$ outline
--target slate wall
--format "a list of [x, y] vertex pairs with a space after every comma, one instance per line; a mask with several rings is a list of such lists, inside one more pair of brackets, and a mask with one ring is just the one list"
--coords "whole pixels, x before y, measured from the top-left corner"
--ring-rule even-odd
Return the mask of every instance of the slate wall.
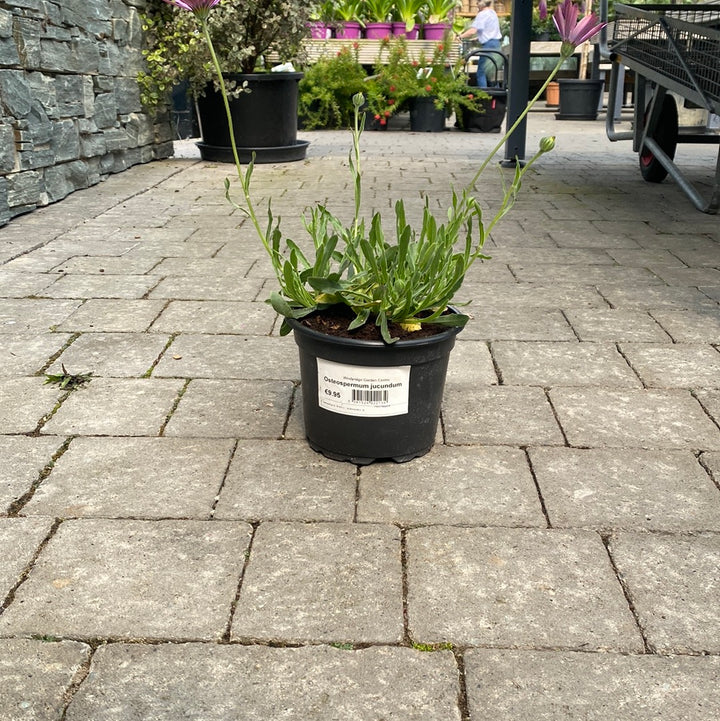
[[75, 190], [90, 186], [132, 165], [172, 155], [172, 135], [167, 116], [156, 119], [143, 112], [135, 77], [142, 64], [142, 31], [139, 13], [145, 6], [145, 0], [0, 0], [0, 226], [19, 214], [59, 200]]

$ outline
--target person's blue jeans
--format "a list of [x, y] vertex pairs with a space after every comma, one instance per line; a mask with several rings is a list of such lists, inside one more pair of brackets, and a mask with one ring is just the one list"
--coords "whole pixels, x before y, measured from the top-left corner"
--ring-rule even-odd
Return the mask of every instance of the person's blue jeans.
[[[487, 87], [487, 72], [495, 68], [491, 60], [481, 57], [478, 62], [477, 77], [477, 86], [482, 88]], [[493, 39], [485, 42], [480, 48], [484, 50], [499, 50], [501, 47], [501, 39]]]

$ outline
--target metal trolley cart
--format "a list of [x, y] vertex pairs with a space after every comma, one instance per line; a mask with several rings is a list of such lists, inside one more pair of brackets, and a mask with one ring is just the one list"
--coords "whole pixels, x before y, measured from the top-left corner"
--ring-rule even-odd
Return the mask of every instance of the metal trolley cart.
[[507, 86], [508, 68], [507, 58], [501, 51], [491, 50], [473, 49], [464, 56], [465, 64], [464, 70], [468, 74], [470, 87], [477, 87], [478, 64], [484, 63], [484, 68], [487, 79], [487, 87], [480, 88], [490, 96], [483, 104], [484, 113], [469, 112], [464, 110], [459, 111], [458, 124], [461, 129], [473, 132], [500, 132], [506, 114], [508, 90]]
[[[633, 139], [633, 150], [639, 153], [640, 170], [645, 180], [660, 183], [669, 173], [698, 209], [708, 213], [716, 213], [720, 205], [720, 152], [716, 165], [714, 182], [710, 199], [706, 201], [673, 162], [678, 142], [707, 143], [720, 143], [720, 135], [707, 129], [679, 129], [677, 106], [674, 98], [668, 91], [681, 96], [691, 103], [714, 114], [720, 114], [720, 4], [676, 5], [616, 5], [611, 39], [601, 39], [601, 52], [612, 60], [606, 128], [610, 141]], [[635, 73], [635, 87], [633, 131], [617, 132], [613, 113], [619, 88], [619, 70], [624, 65]]]

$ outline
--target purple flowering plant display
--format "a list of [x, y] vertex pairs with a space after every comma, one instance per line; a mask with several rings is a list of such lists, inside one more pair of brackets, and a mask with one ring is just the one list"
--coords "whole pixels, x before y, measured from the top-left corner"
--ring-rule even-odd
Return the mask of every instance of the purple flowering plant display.
[[[484, 242], [496, 223], [509, 212], [518, 194], [524, 176], [540, 156], [554, 148], [555, 137], [542, 138], [536, 153], [525, 164], [517, 163], [512, 180], [499, 171], [504, 194], [493, 216], [485, 219], [475, 191], [481, 175], [542, 94], [566, 58], [573, 55], [576, 45], [593, 36], [603, 25], [591, 14], [578, 22], [578, 7], [568, 0], [557, 6], [553, 17], [562, 39], [561, 57], [543, 85], [484, 160], [468, 184], [460, 191], [453, 190], [449, 206], [434, 216], [426, 199], [419, 228], [408, 223], [402, 198], [394, 202], [394, 240], [387, 237], [379, 211], [368, 220], [361, 214], [362, 181], [360, 143], [365, 117], [363, 94], [353, 96], [354, 114], [349, 164], [354, 190], [354, 213], [351, 221], [345, 224], [322, 203], [308, 209], [303, 220], [313, 253], [306, 253], [299, 243], [284, 237], [268, 201], [266, 224], [261, 223], [250, 192], [253, 161], [244, 168], [239, 161], [226, 87], [207, 25], [212, 8], [224, 0], [164, 0], [178, 9], [193, 12], [207, 44], [223, 98], [237, 174], [244, 202], [241, 206], [233, 200], [230, 178], [225, 180], [225, 198], [247, 215], [270, 258], [279, 286], [268, 301], [283, 318], [299, 319], [335, 305], [346, 305], [354, 316], [347, 329], [351, 330], [372, 322], [377, 326], [384, 341], [389, 344], [398, 340], [391, 335], [391, 324], [398, 324], [406, 331], [419, 330], [423, 324], [464, 326], [469, 316], [446, 310], [461, 287], [467, 271], [476, 260], [489, 258], [482, 253]], [[291, 327], [284, 321], [280, 333], [288, 333]]]

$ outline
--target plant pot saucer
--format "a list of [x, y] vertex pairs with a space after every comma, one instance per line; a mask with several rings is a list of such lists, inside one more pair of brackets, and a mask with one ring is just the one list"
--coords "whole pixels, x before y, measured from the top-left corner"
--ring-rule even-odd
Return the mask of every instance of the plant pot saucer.
[[596, 120], [598, 113], [596, 112], [593, 114], [579, 114], [557, 113], [555, 115], [556, 120]]
[[[237, 147], [240, 163], [246, 164], [250, 162], [254, 152], [256, 164], [290, 162], [297, 161], [305, 159], [309, 141], [297, 141], [291, 145], [260, 147]], [[231, 146], [214, 146], [198, 141], [197, 146], [200, 150], [201, 158], [208, 161], [217, 162], [234, 163], [234, 158]]]

